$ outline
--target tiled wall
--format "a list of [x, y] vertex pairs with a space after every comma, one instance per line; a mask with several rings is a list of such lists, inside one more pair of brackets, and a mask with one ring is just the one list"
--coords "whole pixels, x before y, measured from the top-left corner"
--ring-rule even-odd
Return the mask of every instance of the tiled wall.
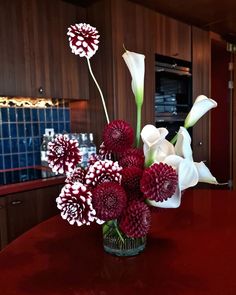
[[36, 165], [40, 165], [40, 148], [42, 137], [46, 128], [54, 128], [55, 133], [70, 132], [70, 110], [68, 104], [61, 104], [60, 106], [56, 106], [43, 108], [15, 107], [17, 106], [1, 107], [0, 110], [0, 170], [5, 169], [30, 166]]

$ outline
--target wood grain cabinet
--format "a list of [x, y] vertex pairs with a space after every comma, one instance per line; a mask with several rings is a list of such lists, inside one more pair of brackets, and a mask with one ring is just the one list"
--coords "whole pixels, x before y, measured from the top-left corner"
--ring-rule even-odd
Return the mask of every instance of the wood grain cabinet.
[[55, 200], [59, 193], [62, 185], [57, 185], [38, 189], [22, 192], [11, 194], [4, 196], [0, 197], [0, 211], [1, 249], [10, 242], [37, 224], [49, 218], [54, 215], [59, 213], [58, 209], [57, 209]]
[[187, 61], [191, 61], [191, 26], [182, 22], [158, 13], [156, 13], [156, 53], [159, 54]]
[[85, 21], [85, 9], [63, 1], [57, 0], [13, 0], [11, 1], [1, 1], [0, 6], [2, 14], [0, 22], [1, 26], [0, 31], [0, 40], [1, 44], [0, 59], [1, 66], [0, 77], [0, 95], [11, 96], [19, 96], [65, 98], [88, 99], [88, 72], [85, 61], [71, 53], [69, 46], [67, 35], [67, 30], [68, 26], [79, 21]]

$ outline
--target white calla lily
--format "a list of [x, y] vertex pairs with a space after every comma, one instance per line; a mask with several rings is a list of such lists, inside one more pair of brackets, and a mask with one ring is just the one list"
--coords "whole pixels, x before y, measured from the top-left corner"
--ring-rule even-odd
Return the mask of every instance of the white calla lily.
[[124, 54], [122, 56], [130, 72], [132, 78], [131, 87], [132, 85], [132, 90], [135, 96], [137, 106], [139, 104], [143, 105], [141, 104], [143, 103], [144, 83], [145, 65], [144, 62], [145, 56], [142, 54], [137, 53], [126, 50]]
[[175, 149], [176, 155], [178, 155], [184, 158], [188, 159], [193, 160], [192, 155], [191, 142], [191, 138], [186, 128], [182, 127], [180, 127], [180, 128], [177, 135], [177, 141], [175, 145]]
[[136, 137], [136, 147], [139, 147], [140, 142], [141, 120], [141, 111], [143, 102], [144, 92], [144, 82], [145, 68], [145, 64], [144, 62], [145, 56], [142, 54], [137, 53], [126, 50], [124, 54], [122, 56], [130, 72], [132, 79], [131, 85], [135, 98], [137, 109], [137, 116]]
[[168, 155], [173, 154], [175, 153], [173, 145], [165, 139], [166, 135], [168, 134], [168, 130], [165, 128], [157, 128], [154, 126], [149, 124], [145, 126], [144, 127], [141, 132], [141, 137], [143, 141], [144, 144], [143, 149], [144, 149], [145, 161], [146, 166], [150, 166], [151, 164], [155, 162], [159, 162], [165, 159]]
[[211, 109], [217, 107], [217, 102], [210, 98], [204, 95], [201, 95], [197, 97], [190, 111], [185, 120], [184, 127], [187, 128], [191, 127], [205, 114]]
[[213, 184], [218, 184], [217, 180], [216, 179], [211, 173], [207, 166], [202, 162], [196, 163], [198, 162], [194, 162], [196, 168], [198, 172], [199, 178], [199, 182], [201, 182]]

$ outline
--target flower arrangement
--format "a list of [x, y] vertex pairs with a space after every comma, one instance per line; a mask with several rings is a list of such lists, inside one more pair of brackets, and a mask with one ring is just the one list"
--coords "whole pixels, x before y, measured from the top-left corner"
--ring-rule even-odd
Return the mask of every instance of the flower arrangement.
[[[191, 137], [186, 129], [192, 126], [208, 111], [218, 105], [215, 101], [202, 95], [197, 98], [185, 121], [184, 126], [180, 128], [178, 132], [171, 142], [165, 139], [169, 131], [165, 128], [158, 128], [148, 124], [141, 129], [141, 111], [143, 102], [144, 90], [145, 55], [125, 50], [123, 57], [132, 77], [132, 90], [134, 94], [137, 108], [137, 121], [136, 136], [129, 122], [121, 120], [115, 120], [110, 122], [103, 95], [91, 69], [90, 59], [98, 49], [99, 37], [97, 30], [88, 24], [83, 23], [70, 26], [68, 30], [69, 42], [73, 53], [87, 59], [88, 67], [100, 94], [107, 122], [103, 132], [103, 140], [98, 153], [90, 158], [88, 166], [84, 168], [80, 167], [81, 155], [77, 140], [69, 139], [68, 135], [58, 135], [53, 141], [49, 143], [48, 158], [49, 165], [55, 173], [66, 174], [66, 183], [56, 201], [62, 217], [71, 224], [88, 225], [93, 221], [103, 225], [104, 236], [109, 235], [110, 227], [123, 244], [126, 238], [137, 239], [146, 236], [150, 227], [151, 219], [150, 207], [175, 208], [179, 207], [181, 203], [181, 191], [194, 186], [199, 182], [218, 183], [203, 162], [198, 163], [194, 162], [191, 147]], [[140, 148], [140, 137], [143, 142], [143, 149]]]

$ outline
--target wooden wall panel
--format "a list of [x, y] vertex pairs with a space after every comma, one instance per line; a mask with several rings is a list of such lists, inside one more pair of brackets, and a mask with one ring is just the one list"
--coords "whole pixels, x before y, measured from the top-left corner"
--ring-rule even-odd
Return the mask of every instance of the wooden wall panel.
[[[192, 26], [192, 59], [193, 91], [193, 100], [195, 100], [197, 96], [203, 94], [210, 97], [210, 54], [211, 50], [210, 43], [209, 32], [200, 29]], [[210, 114], [208, 113], [203, 117], [199, 120], [193, 128], [193, 154], [195, 161], [206, 161], [206, 163], [209, 167], [209, 161], [210, 157], [209, 153], [210, 147], [209, 135], [210, 129]]]

